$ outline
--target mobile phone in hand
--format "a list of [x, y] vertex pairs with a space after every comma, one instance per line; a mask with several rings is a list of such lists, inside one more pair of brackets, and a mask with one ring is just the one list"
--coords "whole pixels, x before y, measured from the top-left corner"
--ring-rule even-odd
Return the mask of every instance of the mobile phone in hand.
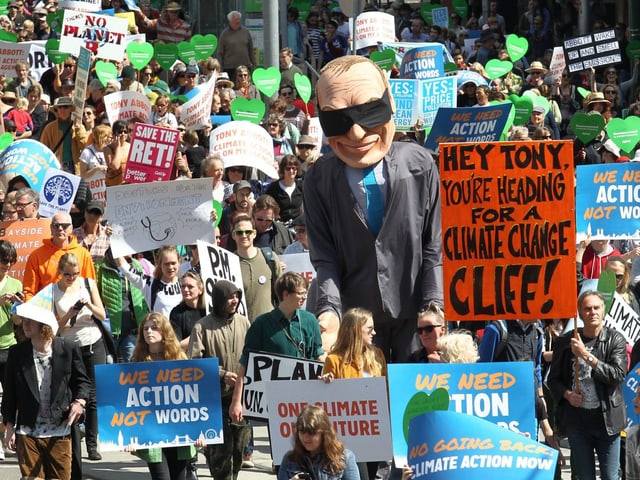
[[84, 305], [84, 303], [80, 300], [79, 300], [74, 304], [73, 309], [78, 310], [82, 309]]

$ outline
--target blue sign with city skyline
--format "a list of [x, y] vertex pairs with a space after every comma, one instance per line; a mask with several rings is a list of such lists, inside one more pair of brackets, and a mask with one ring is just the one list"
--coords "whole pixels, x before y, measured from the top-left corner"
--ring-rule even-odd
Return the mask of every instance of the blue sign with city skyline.
[[99, 365], [95, 367], [99, 426], [99, 444], [101, 451], [123, 451], [127, 445], [139, 449], [193, 445], [196, 440], [201, 439], [207, 444], [223, 443], [223, 429], [218, 358], [146, 362]]

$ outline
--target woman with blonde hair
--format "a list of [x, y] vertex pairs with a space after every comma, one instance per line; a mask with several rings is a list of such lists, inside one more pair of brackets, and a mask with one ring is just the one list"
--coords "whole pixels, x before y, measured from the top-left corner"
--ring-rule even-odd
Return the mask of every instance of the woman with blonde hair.
[[283, 458], [277, 476], [277, 480], [299, 480], [306, 479], [323, 480], [327, 479], [338, 480], [360, 480], [354, 454], [346, 448], [338, 438], [327, 414], [323, 409], [316, 405], [306, 405], [296, 419], [296, 425], [293, 450], [286, 453]]
[[113, 135], [111, 127], [107, 125], [98, 125], [93, 128], [92, 133], [93, 142], [83, 150], [80, 155], [80, 176], [85, 179], [89, 178], [98, 173], [106, 176], [107, 168], [107, 163], [104, 152], [104, 148], [111, 142]]
[[465, 330], [456, 330], [442, 336], [438, 341], [440, 359], [444, 363], [475, 363], [479, 359], [478, 348], [470, 332]]
[[[387, 376], [387, 367], [383, 352], [372, 344], [375, 331], [373, 317], [370, 311], [360, 308], [353, 308], [345, 311], [337, 336], [337, 340], [325, 361], [322, 378], [327, 383], [337, 379]], [[370, 478], [375, 478], [378, 462], [370, 462], [366, 463], [358, 463], [358, 469], [362, 480], [366, 480]]]

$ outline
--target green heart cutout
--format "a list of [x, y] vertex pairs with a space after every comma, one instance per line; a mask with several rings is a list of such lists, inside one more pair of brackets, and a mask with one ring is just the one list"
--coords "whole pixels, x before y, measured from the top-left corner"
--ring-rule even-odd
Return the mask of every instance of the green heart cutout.
[[610, 309], [612, 304], [617, 282], [615, 276], [615, 272], [611, 271], [602, 271], [598, 280], [597, 287], [597, 291], [603, 295], [605, 299], [605, 313], [608, 313]]
[[279, 88], [281, 79], [281, 74], [278, 68], [273, 66], [266, 69], [262, 68], [258, 68], [253, 72], [252, 77], [253, 82], [261, 93], [270, 98]]
[[485, 66], [485, 70], [487, 75], [490, 79], [494, 79], [503, 76], [507, 74], [512, 70], [513, 66], [512, 62], [508, 61], [504, 61], [497, 59], [492, 59], [487, 62]]
[[456, 13], [463, 19], [467, 17], [468, 9], [468, 5], [467, 0], [453, 0], [453, 7]]
[[522, 97], [530, 97], [532, 100], [534, 108], [536, 106], [542, 107], [544, 110], [544, 116], [549, 112], [550, 106], [548, 99], [530, 90], [528, 90], [523, 93]]
[[420, 7], [420, 12], [421, 16], [424, 20], [429, 25], [433, 23], [433, 18], [432, 11], [434, 8], [438, 8], [441, 6], [439, 5], [433, 5], [430, 3], [422, 3]]
[[458, 68], [456, 64], [452, 62], [445, 62], [444, 65], [444, 70], [445, 74], [448, 73], [454, 72], [458, 70]]
[[193, 60], [194, 63], [196, 59], [196, 51], [194, 46], [189, 42], [183, 41], [177, 44], [179, 58], [185, 62], [186, 64], [190, 64]]
[[213, 209], [216, 213], [217, 217], [213, 227], [217, 227], [220, 223], [222, 216], [222, 209], [223, 211], [222, 204], [217, 200], [213, 200]]
[[506, 39], [506, 46], [508, 54], [512, 62], [516, 62], [520, 59], [527, 53], [529, 46], [527, 38], [521, 37], [515, 34], [509, 34]]
[[312, 88], [310, 80], [305, 74], [295, 73], [294, 78], [294, 84], [299, 96], [304, 102], [306, 104], [311, 99]]
[[14, 140], [14, 139], [11, 133], [7, 132], [6, 132], [1, 135], [0, 136], [0, 152], [7, 148]]
[[533, 110], [533, 101], [531, 97], [526, 96], [520, 97], [514, 94], [509, 96], [509, 100], [511, 100], [514, 106], [515, 112], [513, 123], [515, 126], [525, 125], [530, 118]]
[[502, 134], [503, 137], [507, 138], [510, 130], [513, 124], [515, 116], [515, 108], [513, 104], [510, 100], [505, 100], [503, 101], [494, 101], [490, 102], [490, 105], [498, 105], [507, 103], [511, 104], [505, 125]]
[[203, 35], [197, 34], [191, 38], [190, 42], [193, 47], [195, 51], [195, 56], [196, 60], [204, 60], [210, 56], [214, 53], [216, 49], [218, 44], [218, 40], [216, 36], [212, 34]]
[[8, 42], [15, 43], [17, 42], [17, 36], [15, 33], [6, 31], [4, 30], [0, 30], [0, 40]]
[[583, 97], [581, 98], [585, 98], [592, 92], [582, 87], [577, 87], [577, 88], [578, 93]]
[[53, 13], [49, 13], [46, 18], [47, 18], [47, 23], [50, 27], [53, 30], [59, 34], [61, 33], [64, 17], [64, 10], [60, 9]]
[[382, 51], [375, 51], [370, 54], [370, 60], [383, 70], [388, 71], [392, 68], [396, 60], [396, 56], [394, 50], [390, 49], [386, 49]]
[[615, 118], [611, 119], [607, 124], [606, 131], [611, 140], [624, 152], [628, 154], [632, 153], [640, 139], [640, 117], [630, 116], [625, 119]]
[[109, 81], [113, 81], [117, 80], [118, 74], [117, 68], [114, 64], [100, 60], [96, 62], [95, 70], [96, 74], [102, 85], [106, 87]]
[[586, 144], [593, 140], [601, 132], [604, 127], [605, 121], [601, 115], [590, 115], [583, 113], [575, 113], [570, 120], [571, 129], [576, 136], [582, 143]]
[[48, 39], [45, 45], [45, 50], [50, 60], [55, 64], [61, 64], [65, 59], [69, 57], [69, 53], [61, 52], [59, 49], [59, 39]]
[[636, 39], [629, 42], [625, 50], [626, 53], [629, 58], [632, 59], [640, 58], [640, 40]]
[[265, 103], [258, 99], [247, 99], [243, 97], [236, 97], [231, 104], [231, 115], [234, 120], [244, 120], [259, 125], [264, 116], [266, 108]]
[[132, 65], [138, 70], [140, 70], [148, 64], [153, 57], [154, 53], [153, 45], [147, 42], [137, 42], [133, 41], [128, 44], [126, 48], [127, 57]]
[[411, 397], [405, 408], [403, 416], [403, 430], [405, 441], [408, 441], [408, 432], [410, 420], [422, 414], [433, 411], [447, 411], [449, 408], [449, 395], [447, 390], [443, 388], [439, 388], [434, 391], [430, 395], [423, 391], [418, 392]]
[[176, 44], [170, 43], [171, 44], [156, 43], [154, 46], [154, 56], [159, 65], [165, 70], [168, 71], [175, 62], [178, 57], [178, 48]]

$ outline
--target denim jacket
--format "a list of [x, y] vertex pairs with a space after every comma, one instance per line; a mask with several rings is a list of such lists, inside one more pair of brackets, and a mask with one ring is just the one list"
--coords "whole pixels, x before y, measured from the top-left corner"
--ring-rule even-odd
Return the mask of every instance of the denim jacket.
[[284, 456], [279, 469], [277, 480], [288, 480], [298, 473], [303, 472], [310, 473], [312, 480], [360, 480], [359, 473], [354, 455], [349, 449], [344, 449], [346, 468], [340, 474], [336, 475], [330, 473], [324, 470], [320, 464], [321, 456], [316, 457], [316, 460], [306, 456], [306, 465], [302, 466], [298, 465], [293, 459], [288, 459], [291, 452], [287, 452]]

